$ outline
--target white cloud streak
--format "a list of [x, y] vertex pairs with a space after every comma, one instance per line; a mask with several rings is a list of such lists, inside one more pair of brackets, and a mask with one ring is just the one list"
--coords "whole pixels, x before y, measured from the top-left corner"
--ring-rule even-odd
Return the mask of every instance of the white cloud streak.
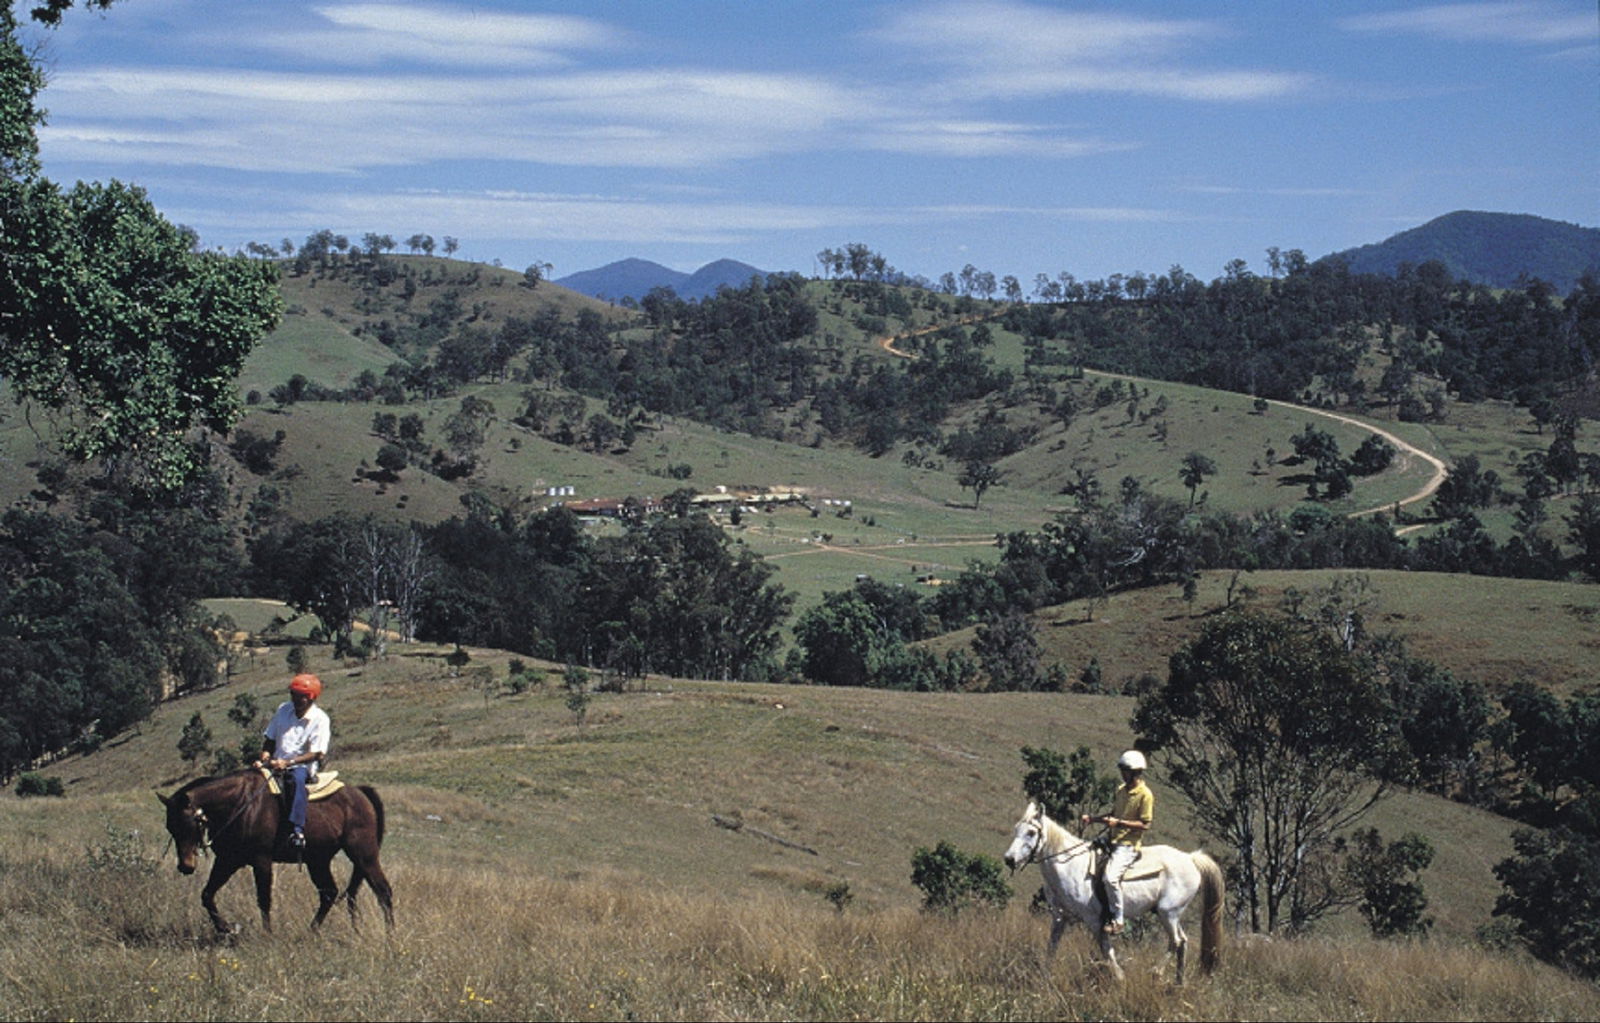
[[1178, 219], [1171, 211], [1125, 207], [1067, 207], [958, 204], [866, 207], [849, 205], [773, 203], [720, 198], [674, 201], [633, 196], [503, 190], [485, 191], [403, 190], [378, 193], [332, 192], [280, 198], [261, 197], [246, 211], [220, 204], [183, 206], [168, 211], [176, 220], [210, 225], [212, 232], [233, 233], [239, 244], [252, 237], [268, 238], [284, 231], [309, 231], [325, 227], [355, 230], [374, 223], [448, 223], [454, 231], [477, 238], [538, 238], [556, 242], [623, 242], [633, 244], [727, 244], [806, 231], [855, 229], [865, 225], [925, 226], [931, 222], [1012, 217], [1107, 223], [1163, 222]]
[[1007, 2], [989, 3], [945, 2], [905, 9], [872, 35], [891, 52], [919, 53], [930, 62], [956, 69], [951, 92], [996, 97], [1018, 97], [1090, 93], [1111, 93], [1208, 102], [1256, 101], [1291, 96], [1307, 90], [1316, 77], [1294, 72], [1259, 70], [1208, 70], [1185, 65], [1181, 52], [1226, 33], [1215, 23], [1192, 19], [1157, 19], [1130, 15], [1093, 13]]
[[1029, 120], [1016, 102], [1039, 96], [1100, 92], [1220, 103], [1271, 99], [1301, 91], [1309, 77], [1285, 72], [1190, 68], [1178, 62], [1175, 54], [1221, 31], [1205, 21], [1081, 13], [1013, 4], [938, 4], [896, 17], [876, 35], [888, 52], [917, 54], [937, 67], [919, 66], [912, 82], [852, 82], [832, 74], [681, 67], [608, 69], [595, 63], [633, 45], [628, 33], [593, 19], [560, 15], [486, 12], [428, 4], [360, 3], [314, 7], [321, 24], [309, 30], [289, 29], [284, 18], [251, 24], [225, 44], [213, 26], [173, 42], [177, 54], [204, 37], [209, 58], [255, 50], [294, 54], [307, 70], [264, 70], [241, 66], [101, 67], [58, 74], [50, 90], [51, 122], [42, 135], [48, 158], [107, 165], [208, 166], [241, 171], [358, 173], [379, 168], [468, 160], [579, 167], [695, 168], [790, 154], [859, 151], [932, 157], [1070, 159], [1137, 148], [1133, 143]]
[[1596, 36], [1596, 14], [1592, 7], [1586, 10], [1538, 2], [1488, 2], [1437, 5], [1348, 17], [1337, 22], [1345, 30], [1374, 33], [1408, 33], [1461, 42], [1512, 42], [1525, 44], [1554, 45], [1594, 41]]
[[242, 45], [319, 61], [334, 60], [346, 66], [370, 66], [399, 61], [466, 68], [562, 66], [573, 62], [572, 51], [613, 49], [626, 43], [626, 35], [588, 17], [539, 14], [493, 14], [475, 9], [460, 9], [418, 4], [368, 3], [318, 6], [313, 11], [324, 23], [309, 29], [285, 29], [265, 32], [239, 40]]

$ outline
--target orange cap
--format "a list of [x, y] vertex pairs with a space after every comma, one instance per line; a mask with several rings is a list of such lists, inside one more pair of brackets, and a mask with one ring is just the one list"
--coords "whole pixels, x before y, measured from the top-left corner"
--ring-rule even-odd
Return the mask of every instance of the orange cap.
[[306, 673], [294, 676], [289, 687], [290, 693], [300, 693], [308, 696], [313, 700], [319, 699], [322, 689], [322, 684], [319, 678], [313, 674]]

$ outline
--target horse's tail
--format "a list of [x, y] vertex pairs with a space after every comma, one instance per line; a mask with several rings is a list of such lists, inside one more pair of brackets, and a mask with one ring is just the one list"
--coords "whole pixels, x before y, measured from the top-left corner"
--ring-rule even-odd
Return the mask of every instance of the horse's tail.
[[385, 832], [385, 812], [384, 805], [375, 788], [367, 785], [360, 785], [359, 789], [367, 798], [373, 806], [376, 820], [376, 834], [378, 843], [381, 847]]
[[1203, 896], [1201, 928], [1201, 967], [1203, 972], [1210, 973], [1215, 969], [1220, 957], [1220, 948], [1224, 931], [1223, 919], [1224, 877], [1220, 866], [1205, 852], [1197, 850], [1191, 856], [1201, 875]]

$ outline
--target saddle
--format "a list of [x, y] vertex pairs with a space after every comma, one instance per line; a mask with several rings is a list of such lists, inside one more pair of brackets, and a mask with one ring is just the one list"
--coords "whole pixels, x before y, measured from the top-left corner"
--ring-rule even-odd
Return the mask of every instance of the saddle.
[[[344, 787], [345, 783], [338, 779], [338, 771], [325, 771], [319, 773], [316, 779], [307, 785], [307, 801], [316, 801], [330, 796]], [[269, 792], [275, 796], [282, 796], [282, 790], [276, 777], [267, 768], [259, 768], [260, 773], [266, 778]]]

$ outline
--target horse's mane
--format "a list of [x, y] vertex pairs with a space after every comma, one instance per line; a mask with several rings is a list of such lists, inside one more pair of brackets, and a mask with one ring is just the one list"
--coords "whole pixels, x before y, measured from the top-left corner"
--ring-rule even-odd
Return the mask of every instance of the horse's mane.
[[201, 777], [188, 782], [173, 793], [171, 799], [190, 798], [192, 793], [203, 788], [229, 781], [241, 780], [249, 774], [254, 773], [254, 769], [246, 768], [225, 775]]
[[1038, 814], [1042, 834], [1041, 849], [1048, 855], [1053, 855], [1062, 851], [1069, 846], [1081, 845], [1088, 840], [1079, 838], [1049, 816], [1041, 809]]

